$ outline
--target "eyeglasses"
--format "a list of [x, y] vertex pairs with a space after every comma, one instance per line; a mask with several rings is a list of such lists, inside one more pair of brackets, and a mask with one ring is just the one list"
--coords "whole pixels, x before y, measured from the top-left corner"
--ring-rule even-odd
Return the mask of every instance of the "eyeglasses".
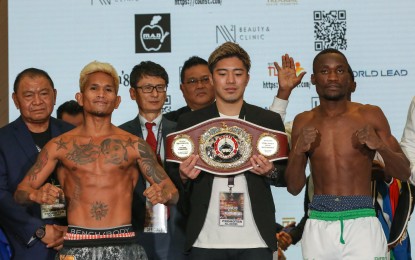
[[152, 93], [155, 88], [157, 92], [162, 93], [167, 91], [167, 85], [163, 84], [158, 84], [160, 85], [146, 85], [139, 87], [141, 86], [135, 87], [141, 89], [143, 93]]
[[199, 82], [203, 84], [208, 84], [209, 82], [210, 81], [208, 76], [204, 76], [206, 77], [203, 77], [199, 79], [197, 79], [193, 78], [187, 81], [186, 84], [193, 86], [195, 86], [199, 84]]

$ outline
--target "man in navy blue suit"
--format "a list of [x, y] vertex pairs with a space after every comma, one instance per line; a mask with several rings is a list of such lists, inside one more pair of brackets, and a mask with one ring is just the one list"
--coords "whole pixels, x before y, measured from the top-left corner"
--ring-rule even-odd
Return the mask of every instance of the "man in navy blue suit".
[[[21, 115], [14, 121], [0, 129], [0, 225], [4, 230], [11, 245], [13, 253], [13, 259], [53, 259], [63, 241], [62, 237], [66, 222], [66, 216], [51, 219], [51, 215], [41, 218], [41, 208], [37, 203], [23, 206], [17, 204], [13, 199], [13, 195], [19, 182], [23, 179], [27, 172], [34, 163], [39, 152], [47, 141], [73, 128], [73, 126], [69, 124], [51, 117], [56, 99], [56, 90], [50, 77], [45, 71], [34, 68], [30, 68], [21, 72], [15, 79], [12, 97], [15, 104]], [[52, 176], [48, 181], [56, 184], [57, 180]]]

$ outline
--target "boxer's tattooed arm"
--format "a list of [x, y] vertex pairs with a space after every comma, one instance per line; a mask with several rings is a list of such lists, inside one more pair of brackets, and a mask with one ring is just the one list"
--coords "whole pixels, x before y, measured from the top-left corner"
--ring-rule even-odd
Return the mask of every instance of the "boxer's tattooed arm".
[[138, 148], [140, 155], [140, 161], [139, 165], [142, 172], [144, 174], [148, 177], [153, 179], [155, 183], [159, 183], [167, 178], [167, 177], [163, 169], [158, 163], [157, 159], [154, 153], [146, 142], [140, 140], [138, 143]]
[[29, 179], [30, 182], [36, 181], [39, 173], [41, 171], [48, 161], [48, 152], [46, 148], [43, 148], [39, 154], [36, 162], [29, 171], [28, 173]]
[[[26, 178], [30, 179], [29, 180], [29, 187], [33, 182], [37, 181], [40, 171], [44, 168], [48, 161], [48, 152], [46, 148], [43, 148], [39, 154], [37, 159], [35, 163], [28, 172]], [[30, 197], [30, 192], [26, 190], [18, 188], [15, 192], [14, 197], [17, 203], [21, 204], [25, 204], [29, 202], [30, 202], [29, 195]]]
[[61, 137], [59, 140], [53, 142], [57, 145], [56, 151], [57, 149], [57, 151], [62, 148], [63, 149], [67, 150], [67, 146], [65, 146], [69, 143], [68, 142], [64, 142]]
[[95, 219], [96, 220], [100, 220], [105, 217], [106, 217], [109, 209], [108, 210], [108, 205], [100, 201], [96, 201], [91, 205], [90, 214], [91, 212], [91, 217]]

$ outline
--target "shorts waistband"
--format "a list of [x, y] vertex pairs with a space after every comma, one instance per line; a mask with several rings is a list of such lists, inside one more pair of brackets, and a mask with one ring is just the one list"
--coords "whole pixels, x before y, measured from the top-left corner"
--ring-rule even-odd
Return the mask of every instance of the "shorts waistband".
[[325, 212], [335, 212], [352, 210], [369, 208], [373, 208], [373, 199], [371, 196], [361, 195], [346, 196], [330, 195], [325, 194], [323, 195], [314, 195], [309, 207], [310, 210], [315, 210]]
[[376, 213], [374, 209], [372, 208], [364, 208], [366, 209], [361, 209], [349, 210], [334, 212], [325, 212], [313, 210], [310, 210], [309, 218], [314, 219], [326, 221], [340, 221], [340, 242], [341, 244], [345, 244], [344, 237], [343, 239], [344, 221], [348, 220], [366, 217], [376, 217]]
[[310, 210], [309, 218], [311, 219], [315, 219], [328, 221], [345, 220], [355, 219], [363, 217], [375, 217], [376, 213], [374, 209], [370, 208], [365, 208], [367, 209], [359, 209], [342, 211], [334, 212], [324, 212], [320, 211]]
[[99, 239], [118, 238], [122, 238], [135, 237], [135, 233], [133, 230], [132, 225], [127, 225], [115, 227], [98, 229], [93, 229], [82, 227], [69, 225], [67, 231], [65, 235], [64, 240], [80, 240]]

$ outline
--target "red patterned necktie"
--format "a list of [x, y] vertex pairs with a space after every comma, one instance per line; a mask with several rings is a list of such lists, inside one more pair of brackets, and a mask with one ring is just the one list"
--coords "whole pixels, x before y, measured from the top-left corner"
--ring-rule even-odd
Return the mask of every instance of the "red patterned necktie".
[[155, 153], [156, 153], [157, 142], [154, 134], [152, 130], [152, 127], [157, 124], [154, 123], [146, 122], [145, 125], [148, 133], [147, 136], [146, 141], [150, 146]]
[[157, 154], [157, 141], [154, 134], [152, 130], [152, 127], [156, 125], [155, 123], [146, 122], [145, 125], [148, 133], [147, 136], [146, 141], [150, 146], [155, 154], [156, 154], [157, 160], [160, 165], [162, 165], [161, 158], [159, 154]]

